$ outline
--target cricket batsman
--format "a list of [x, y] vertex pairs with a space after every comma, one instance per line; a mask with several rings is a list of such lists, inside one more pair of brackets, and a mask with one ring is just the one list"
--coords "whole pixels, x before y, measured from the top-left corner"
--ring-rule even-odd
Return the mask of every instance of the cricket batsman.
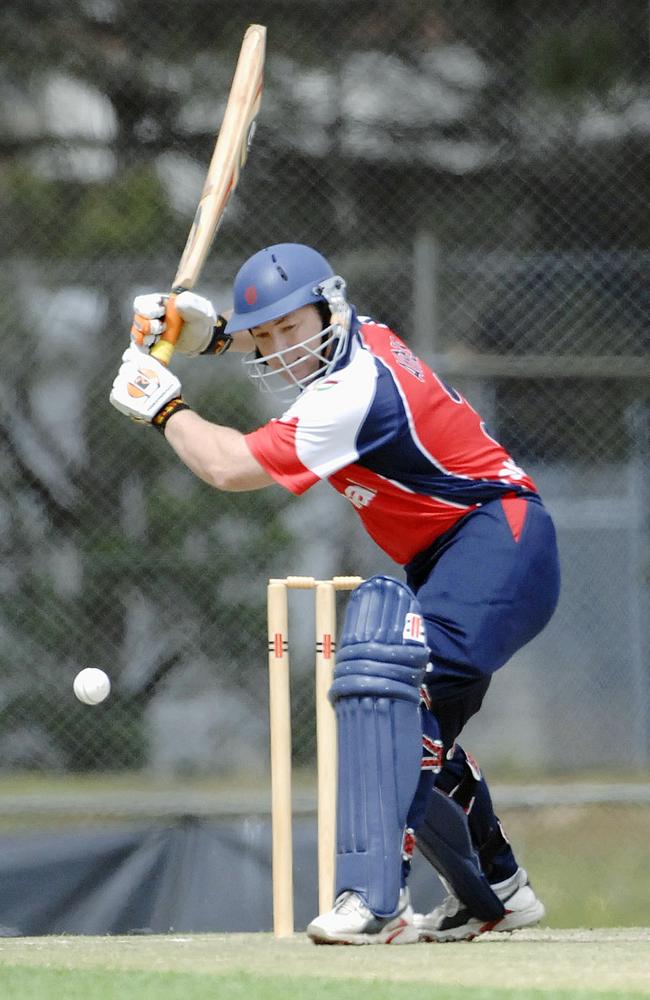
[[[347, 298], [345, 282], [318, 251], [296, 243], [265, 247], [243, 264], [235, 279], [233, 312], [218, 316], [210, 302], [189, 291], [179, 294], [175, 303], [184, 323], [177, 349], [192, 356], [244, 349], [251, 377], [286, 400], [283, 415], [246, 434], [203, 419], [183, 397], [178, 377], [147, 353], [164, 331], [165, 294], [137, 296], [132, 337], [109, 396], [115, 409], [157, 428], [178, 456], [199, 478], [220, 491], [257, 490], [277, 483], [298, 496], [324, 478], [353, 507], [371, 538], [403, 569], [404, 580], [381, 575], [368, 579], [352, 593], [343, 627], [330, 697], [336, 712], [339, 744], [336, 897], [332, 911], [315, 916], [306, 932], [315, 943], [388, 944], [471, 939], [488, 930], [507, 931], [537, 923], [545, 913], [495, 814], [488, 787], [477, 762], [457, 742], [466, 722], [479, 711], [493, 674], [546, 626], [558, 602], [560, 575], [554, 525], [531, 478], [490, 434], [473, 406], [439, 378], [387, 325], [358, 314]], [[426, 915], [412, 912], [407, 881], [414, 843], [442, 877], [449, 895]]]

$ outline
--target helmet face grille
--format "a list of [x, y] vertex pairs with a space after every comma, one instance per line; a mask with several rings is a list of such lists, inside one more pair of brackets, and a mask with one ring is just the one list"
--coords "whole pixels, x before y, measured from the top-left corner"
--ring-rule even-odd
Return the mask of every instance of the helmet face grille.
[[[347, 350], [350, 335], [351, 309], [345, 296], [345, 281], [336, 275], [323, 281], [312, 289], [317, 298], [315, 303], [329, 310], [331, 318], [329, 325], [299, 343], [265, 356], [256, 350], [242, 360], [250, 375], [261, 388], [272, 393], [278, 398], [286, 401], [294, 399], [311, 383], [330, 373]], [[318, 360], [316, 370], [307, 375], [299, 376], [295, 371], [309, 356]], [[271, 368], [270, 361], [275, 363]], [[296, 356], [297, 348], [300, 353]]]

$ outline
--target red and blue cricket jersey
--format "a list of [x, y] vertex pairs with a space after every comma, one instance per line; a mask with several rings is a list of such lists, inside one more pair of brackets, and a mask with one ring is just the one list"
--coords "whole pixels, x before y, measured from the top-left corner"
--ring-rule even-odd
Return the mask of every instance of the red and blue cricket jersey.
[[308, 386], [285, 413], [245, 437], [252, 454], [277, 482], [299, 495], [324, 478], [354, 506], [371, 538], [396, 562], [404, 565], [470, 512], [499, 497], [536, 493], [536, 486], [496, 440], [489, 435], [480, 416], [459, 393], [444, 384], [390, 328], [364, 317], [354, 320], [349, 351], [343, 365]]

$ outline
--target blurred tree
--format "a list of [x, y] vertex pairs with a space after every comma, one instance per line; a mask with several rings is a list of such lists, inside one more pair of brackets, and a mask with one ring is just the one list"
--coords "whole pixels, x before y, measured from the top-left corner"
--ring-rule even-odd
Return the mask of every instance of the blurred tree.
[[[431, 3], [338, 0], [335, 16], [325, 0], [311, 0], [308, 18], [301, 3], [274, 0], [263, 9], [269, 32], [269, 55], [263, 113], [253, 157], [242, 181], [241, 197], [224, 238], [233, 245], [245, 241], [260, 204], [279, 206], [273, 227], [287, 233], [318, 232], [324, 249], [352, 247], [361, 226], [377, 241], [402, 239], [392, 223], [394, 214], [416, 212], [436, 226], [440, 219], [438, 178], [520, 183], [536, 217], [527, 234], [535, 243], [548, 232], [549, 201], [545, 188], [552, 182], [555, 211], [589, 199], [600, 179], [590, 174], [590, 144], [575, 142], [585, 116], [594, 112], [594, 100], [622, 121], [631, 98], [623, 84], [643, 72], [642, 47], [647, 36], [647, 9], [642, 0], [627, 5], [624, 19], [615, 4], [553, 2], [534, 12], [523, 1]], [[164, 154], [175, 152], [175, 177], [164, 185], [168, 208], [150, 223], [151, 240], [157, 241], [162, 227], [169, 243], [180, 248], [195, 196], [180, 196], [190, 168], [201, 174], [209, 157], [239, 42], [246, 24], [261, 17], [258, 3], [244, 0], [235, 11], [221, 0], [193, 0], [163, 9], [151, 0], [87, 0], [77, 4], [6, 1], [0, 13], [0, 89], [7, 97], [5, 149], [20, 160], [39, 151], [33, 164], [67, 174], [58, 196], [71, 203], [71, 229], [107, 208], [99, 232], [128, 216], [113, 201], [119, 195], [143, 197], [138, 178], [149, 177], [155, 191]], [[85, 121], [74, 113], [66, 129], [40, 118], [31, 129], [16, 128], [10, 111], [17, 96], [30, 103], [38, 118], [39, 96], [55, 74], [73, 80], [108, 102], [101, 115], [87, 103]], [[71, 165], [103, 149], [113, 157], [100, 184], [88, 166], [80, 182], [93, 190], [87, 202], [70, 184]], [[639, 179], [648, 168], [648, 151], [642, 133], [630, 128], [627, 142]], [[620, 244], [622, 226], [611, 233], [612, 217], [598, 220], [600, 242]], [[468, 239], [476, 242], [475, 212], [470, 201], [464, 219]], [[625, 219], [648, 244], [648, 226], [633, 212]], [[594, 239], [595, 216], [584, 216], [586, 242]], [[309, 215], [294, 191], [313, 191]], [[393, 191], [395, 204], [386, 212], [385, 189]], [[418, 185], [423, 201], [414, 204], [409, 192]], [[137, 246], [139, 234], [137, 212], [132, 225]], [[577, 218], [569, 238], [577, 236]], [[61, 149], [68, 152], [56, 167]]]
[[[278, 489], [251, 493], [243, 510], [236, 495], [216, 494], [181, 467], [161, 437], [149, 428], [137, 428], [108, 407], [107, 395], [119, 353], [116, 335], [82, 349], [60, 345], [55, 358], [39, 341], [35, 326], [14, 322], [11, 377], [0, 377], [3, 403], [0, 415], [0, 509], [3, 576], [0, 582], [0, 671], [4, 709], [0, 716], [0, 744], [5, 762], [19, 767], [51, 764], [72, 769], [139, 767], [147, 760], [144, 715], [148, 703], [172, 675], [181, 677], [189, 662], [204, 661], [219, 688], [234, 690], [258, 714], [260, 674], [264, 674], [265, 635], [260, 583], [279, 551], [289, 560], [294, 542], [283, 526], [283, 510], [290, 497]], [[228, 376], [219, 359], [196, 362], [215, 366], [213, 386], [197, 394], [196, 403], [203, 412], [227, 410], [231, 422], [249, 430], [261, 420], [252, 383]], [[39, 383], [64, 386], [72, 364], [84, 389], [84, 406], [75, 423], [80, 445], [70, 452], [48, 417], [62, 414], [53, 389], [45, 414], [37, 402]], [[84, 745], [81, 737], [90, 715], [72, 702], [71, 681], [77, 670], [88, 664], [102, 665], [113, 678], [115, 692], [106, 708], [92, 714]], [[116, 475], [116, 457], [127, 454], [129, 473]], [[0, 297], [16, 315], [12, 290], [4, 285]], [[138, 642], [128, 638], [135, 618], [144, 619]], [[30, 730], [33, 738], [24, 743], [19, 734]], [[34, 730], [43, 733], [43, 740], [34, 742]]]

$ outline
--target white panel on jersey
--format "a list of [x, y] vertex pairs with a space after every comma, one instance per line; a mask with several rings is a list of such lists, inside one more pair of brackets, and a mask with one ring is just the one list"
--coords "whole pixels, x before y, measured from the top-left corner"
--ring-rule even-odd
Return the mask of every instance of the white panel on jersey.
[[359, 456], [356, 445], [358, 433], [373, 402], [377, 378], [377, 371], [373, 357], [366, 351], [354, 344], [350, 361], [341, 371], [336, 371], [309, 386], [282, 416], [283, 421], [298, 418], [296, 433], [296, 450], [300, 461], [320, 478], [324, 479], [357, 460]]

